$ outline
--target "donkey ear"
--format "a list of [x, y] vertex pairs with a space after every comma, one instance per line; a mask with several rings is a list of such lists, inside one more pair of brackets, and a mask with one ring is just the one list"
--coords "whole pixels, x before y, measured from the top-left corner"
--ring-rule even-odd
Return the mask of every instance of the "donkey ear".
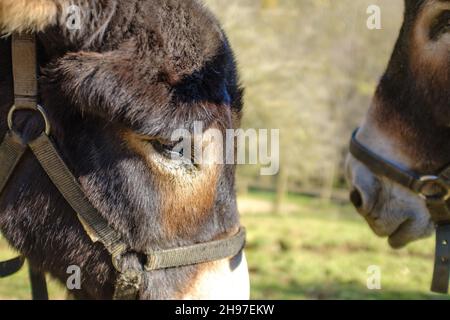
[[15, 32], [21, 32], [28, 31], [35, 32], [42, 31], [47, 27], [56, 24], [58, 11], [57, 2], [58, 0], [0, 0], [0, 33], [5, 34], [9, 34]]

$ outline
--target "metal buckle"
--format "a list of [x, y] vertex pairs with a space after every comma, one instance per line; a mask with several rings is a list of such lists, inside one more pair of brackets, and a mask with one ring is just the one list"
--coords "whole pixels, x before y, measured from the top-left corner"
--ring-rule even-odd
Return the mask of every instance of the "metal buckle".
[[[419, 196], [425, 200], [441, 200], [446, 201], [450, 199], [450, 189], [448, 184], [441, 178], [437, 176], [430, 175], [428, 176], [422, 176], [419, 180], [421, 183], [420, 187], [418, 188], [418, 192]], [[429, 187], [437, 186], [444, 192], [438, 193], [434, 195], [428, 195], [424, 193], [424, 188], [428, 186]]]
[[42, 106], [38, 105], [31, 107], [26, 106], [20, 107], [16, 107], [16, 105], [13, 105], [9, 111], [7, 118], [7, 120], [8, 126], [10, 131], [14, 132], [17, 134], [14, 130], [13, 126], [14, 122], [14, 113], [17, 111], [21, 110], [25, 110], [38, 111], [41, 115], [43, 119], [45, 124], [45, 128], [44, 133], [48, 136], [50, 135], [51, 131], [51, 127], [50, 122], [45, 111]]

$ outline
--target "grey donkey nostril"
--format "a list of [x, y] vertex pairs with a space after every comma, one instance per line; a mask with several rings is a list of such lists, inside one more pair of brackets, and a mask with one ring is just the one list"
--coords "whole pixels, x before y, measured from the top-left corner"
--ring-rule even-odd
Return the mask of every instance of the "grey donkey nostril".
[[362, 207], [363, 205], [363, 201], [361, 193], [355, 188], [351, 191], [350, 196], [350, 200], [355, 207], [356, 208], [358, 209]]

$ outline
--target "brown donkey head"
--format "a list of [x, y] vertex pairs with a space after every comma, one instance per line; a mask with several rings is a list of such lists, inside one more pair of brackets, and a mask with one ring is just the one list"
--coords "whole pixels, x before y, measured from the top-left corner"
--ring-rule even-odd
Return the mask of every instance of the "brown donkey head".
[[[132, 0], [128, 1], [106, 0], [91, 1], [85, 0], [0, 0], [0, 27], [5, 32], [30, 30], [38, 33], [41, 105], [46, 109], [53, 126], [53, 134], [64, 159], [74, 172], [91, 202], [103, 217], [121, 234], [132, 249], [137, 252], [172, 248], [220, 239], [236, 232], [239, 224], [234, 187], [234, 166], [215, 164], [196, 165], [178, 162], [169, 157], [172, 145], [170, 141], [171, 134], [178, 129], [192, 130], [195, 121], [200, 121], [206, 130], [236, 128], [239, 124], [242, 106], [240, 89], [233, 55], [226, 38], [215, 18], [196, 0]], [[101, 244], [92, 244], [76, 215], [57, 191], [31, 154], [27, 153], [0, 199], [0, 229], [11, 245], [27, 256], [35, 267], [47, 272], [65, 283], [68, 277], [67, 268], [73, 264], [81, 268], [81, 289], [71, 292], [78, 298], [111, 298], [116, 277], [110, 257]], [[179, 298], [248, 298], [248, 279], [245, 257], [241, 255], [232, 259], [201, 265], [150, 272], [146, 274], [140, 299]], [[6, 114], [13, 103], [10, 40], [0, 40], [0, 135], [6, 132]], [[20, 130], [31, 136], [36, 128], [28, 122]], [[17, 126], [33, 115], [24, 113], [16, 116]], [[223, 150], [217, 147], [207, 149], [218, 157]], [[139, 261], [129, 258], [128, 265], [140, 265]]]
[[[386, 72], [381, 80], [366, 118], [357, 136], [358, 140], [377, 154], [401, 167], [421, 173], [434, 173], [450, 163], [450, 0], [405, 0], [405, 14], [402, 29]], [[350, 156], [347, 165], [347, 176], [353, 188], [351, 198], [358, 210], [366, 219], [374, 231], [381, 236], [388, 236], [390, 244], [394, 247], [401, 247], [414, 240], [428, 236], [433, 230], [433, 225], [423, 200], [405, 188], [385, 178], [376, 176], [364, 165]]]

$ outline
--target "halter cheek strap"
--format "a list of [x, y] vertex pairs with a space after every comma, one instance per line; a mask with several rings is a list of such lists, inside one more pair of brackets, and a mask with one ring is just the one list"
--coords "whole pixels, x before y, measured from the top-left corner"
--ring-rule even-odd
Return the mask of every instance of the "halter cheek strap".
[[[15, 34], [12, 41], [11, 50], [13, 62], [14, 98], [14, 110], [10, 111], [8, 118], [8, 124], [11, 128], [12, 118], [15, 110], [19, 110], [32, 108], [36, 108], [37, 104], [37, 74], [36, 49], [34, 36], [29, 34]], [[25, 152], [27, 147], [22, 142], [20, 138], [11, 131], [5, 137], [0, 147], [0, 193], [2, 192], [14, 170]], [[34, 300], [48, 300], [48, 293], [45, 278], [45, 274], [29, 265], [29, 274], [32, 292], [32, 296]], [[25, 258], [21, 256], [5, 262], [0, 262], [0, 278], [9, 276], [19, 271], [24, 264]]]
[[411, 190], [424, 200], [431, 216], [431, 218], [436, 224], [436, 239], [435, 264], [431, 291], [439, 293], [448, 293], [449, 286], [450, 266], [450, 165], [436, 175], [420, 175], [414, 172], [401, 168], [376, 154], [361, 144], [356, 137], [358, 130], [356, 130], [352, 137], [350, 145], [350, 153], [358, 160], [367, 166], [374, 174], [385, 177]]
[[[31, 151], [58, 190], [73, 209], [86, 232], [92, 241], [102, 243], [111, 256], [112, 264], [116, 270], [118, 277], [116, 282], [114, 299], [137, 299], [142, 288], [144, 273], [162, 269], [175, 268], [220, 260], [236, 256], [245, 247], [246, 233], [244, 228], [240, 228], [236, 234], [228, 238], [182, 247], [163, 250], [144, 252], [139, 256], [145, 257], [145, 261], [140, 270], [124, 269], [123, 257], [128, 254], [137, 254], [128, 245], [123, 238], [93, 206], [84, 192], [78, 181], [60, 154], [51, 134], [50, 122], [43, 107], [38, 104], [37, 80], [36, 42], [34, 34], [14, 34], [12, 42], [12, 48], [14, 83], [15, 104], [11, 109], [7, 119], [9, 128], [0, 147], [0, 194], [4, 190], [14, 171], [27, 149]], [[43, 118], [45, 127], [42, 133], [35, 139], [25, 143], [20, 134], [14, 130], [14, 114], [21, 110], [28, 110], [36, 112]], [[31, 269], [30, 274], [34, 299], [48, 299], [44, 273]], [[0, 263], [0, 277], [11, 275], [22, 267], [24, 260], [23, 256], [9, 261]]]

